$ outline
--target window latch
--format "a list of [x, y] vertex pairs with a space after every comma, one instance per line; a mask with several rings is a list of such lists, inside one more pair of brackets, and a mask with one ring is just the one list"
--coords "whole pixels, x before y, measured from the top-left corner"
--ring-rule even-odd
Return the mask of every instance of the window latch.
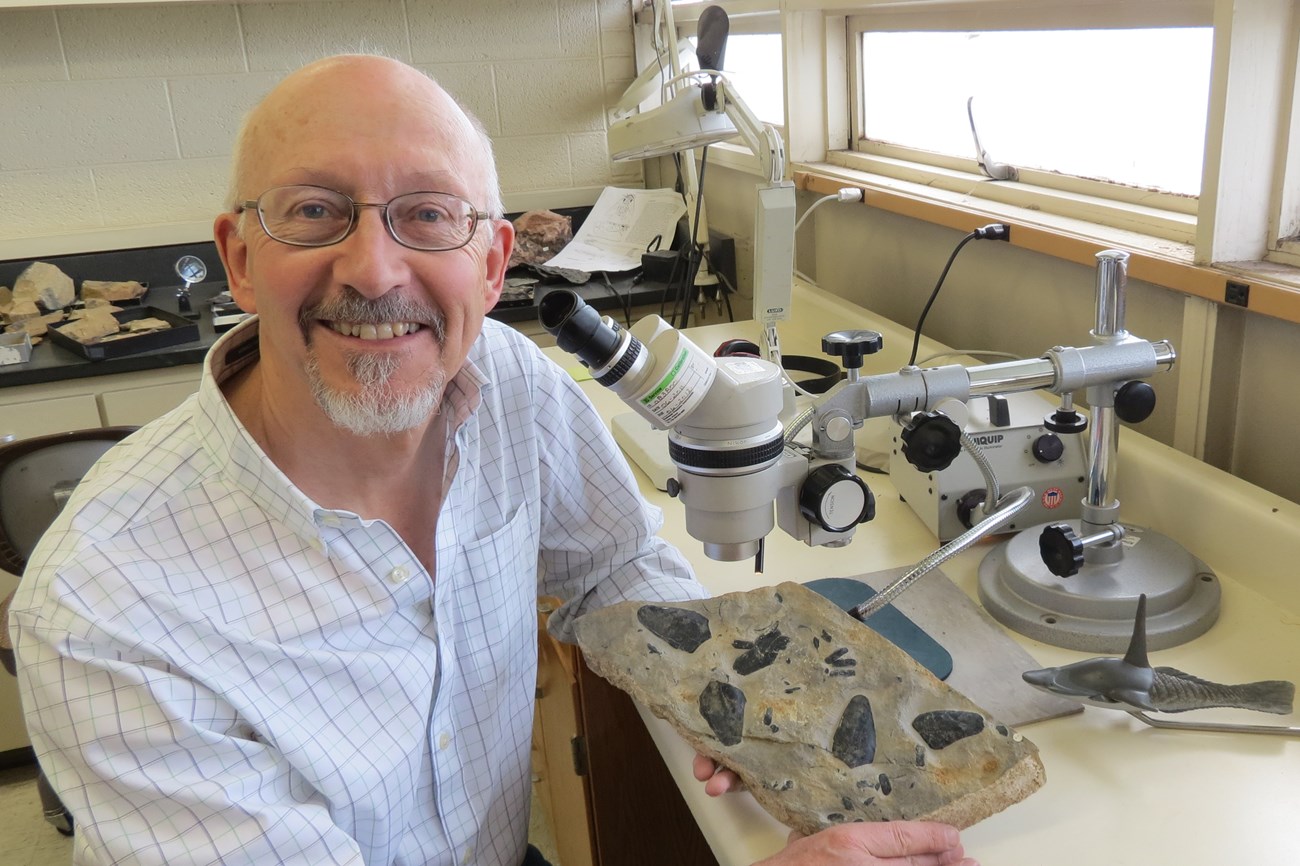
[[979, 140], [973, 113], [973, 95], [967, 99], [967, 112], [976, 151], [978, 164], [983, 174], [994, 180], [1009, 180], [1014, 181], [1018, 179], [1018, 170], [1013, 166], [993, 161], [982, 147]]

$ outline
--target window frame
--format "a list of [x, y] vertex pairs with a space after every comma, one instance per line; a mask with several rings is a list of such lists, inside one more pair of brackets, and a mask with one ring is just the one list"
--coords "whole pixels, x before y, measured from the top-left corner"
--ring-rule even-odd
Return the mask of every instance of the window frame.
[[945, 5], [915, 11], [907, 4], [855, 11], [846, 18], [850, 140], [843, 150], [828, 150], [827, 162], [900, 180], [910, 181], [982, 201], [1029, 209], [1146, 234], [1169, 241], [1193, 243], [1196, 233], [1197, 197], [1020, 167], [1017, 181], [995, 181], [982, 175], [975, 156], [959, 157], [865, 139], [862, 133], [866, 84], [863, 73], [863, 33], [870, 32], [1039, 30], [1132, 28], [1156, 26], [1212, 26], [1211, 10], [1192, 3], [1170, 8], [1163, 3], [1160, 10], [1133, 3], [1118, 7], [1109, 4], [1063, 7], [1048, 2], [1012, 9], [1001, 3], [991, 2], [957, 6]]

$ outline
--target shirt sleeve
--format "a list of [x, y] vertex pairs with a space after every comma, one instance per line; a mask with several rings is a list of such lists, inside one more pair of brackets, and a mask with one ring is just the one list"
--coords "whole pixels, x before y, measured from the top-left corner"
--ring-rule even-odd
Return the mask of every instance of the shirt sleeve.
[[133, 640], [129, 630], [78, 609], [77, 596], [37, 591], [46, 581], [35, 576], [11, 613], [21, 693], [32, 742], [47, 777], [75, 818], [75, 864], [130, 863], [145, 866], [182, 863], [244, 864], [363, 865], [358, 844], [333, 822], [325, 802], [277, 752], [238, 720], [232, 708], [209, 688], [170, 666], [164, 649]]
[[577, 385], [555, 365], [548, 364], [544, 374], [549, 394], [539, 407], [542, 497], [541, 532], [541, 593], [557, 596], [566, 602], [549, 618], [551, 632], [559, 639], [574, 642], [573, 621], [585, 611], [624, 600], [677, 601], [708, 597], [708, 591], [696, 580], [687, 561], [677, 549], [656, 535], [662, 525], [662, 513], [642, 498], [635, 477], [605, 424]]

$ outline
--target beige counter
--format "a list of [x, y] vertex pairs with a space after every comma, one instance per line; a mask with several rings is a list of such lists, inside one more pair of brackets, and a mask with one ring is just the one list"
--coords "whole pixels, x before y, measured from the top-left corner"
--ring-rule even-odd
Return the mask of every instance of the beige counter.
[[[1022, 732], [1040, 748], [1049, 781], [1040, 792], [963, 833], [968, 852], [986, 866], [1222, 866], [1226, 864], [1300, 864], [1300, 738], [1155, 730], [1122, 713], [1090, 708], [1077, 715], [1023, 727]], [[1117, 486], [1125, 520], [1168, 533], [1213, 568], [1221, 579], [1224, 601], [1218, 623], [1205, 635], [1181, 647], [1152, 653], [1152, 665], [1169, 665], [1221, 683], [1281, 678], [1300, 683], [1300, 507], [1125, 429], [1122, 434]], [[811, 549], [777, 531], [768, 537], [766, 575], [755, 576], [750, 564], [710, 561], [686, 532], [681, 507], [639, 475], [646, 496], [665, 511], [664, 536], [686, 552], [703, 583], [716, 595], [781, 581], [855, 575], [912, 564], [934, 549], [937, 541], [897, 495], [886, 476], [865, 476], [877, 497], [877, 519], [859, 528], [854, 543], [843, 550]], [[720, 865], [744, 866], [781, 848], [787, 832], [745, 793], [710, 799], [691, 775], [692, 751], [666, 723], [642, 714]], [[780, 329], [785, 353], [817, 355], [822, 333], [848, 327], [869, 327], [885, 334], [885, 351], [868, 359], [866, 374], [898, 369], [910, 348], [911, 332], [819, 290], [799, 284], [795, 294], [795, 319]], [[975, 599], [977, 566], [992, 544], [982, 544], [943, 565], [944, 573]], [[1300, 726], [1300, 718], [1213, 709], [1195, 714], [1201, 720]], [[757, 325], [742, 323], [693, 329], [690, 336], [709, 351], [728, 336], [757, 337]], [[1043, 667], [1080, 660], [1088, 655], [1016, 637]], [[584, 388], [606, 418], [627, 410], [613, 394], [588, 381]], [[577, 362], [553, 349], [547, 352], [570, 368]], [[1078, 345], [1088, 344], [1088, 323], [1080, 323]], [[922, 340], [921, 356], [943, 348]], [[1154, 340], [1177, 335], [1140, 334]]]

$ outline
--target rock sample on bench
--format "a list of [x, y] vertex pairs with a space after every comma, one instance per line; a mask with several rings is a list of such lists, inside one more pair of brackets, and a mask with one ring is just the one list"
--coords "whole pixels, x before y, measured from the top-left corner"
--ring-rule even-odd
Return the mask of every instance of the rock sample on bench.
[[901, 650], [817, 594], [798, 584], [786, 584], [677, 604], [625, 602], [588, 613], [577, 622], [577, 638], [590, 668], [669, 723], [698, 751], [737, 773], [760, 804], [778, 820], [805, 835], [844, 822], [926, 819], [965, 828], [1027, 797], [1046, 781], [1036, 746], [930, 674]]

